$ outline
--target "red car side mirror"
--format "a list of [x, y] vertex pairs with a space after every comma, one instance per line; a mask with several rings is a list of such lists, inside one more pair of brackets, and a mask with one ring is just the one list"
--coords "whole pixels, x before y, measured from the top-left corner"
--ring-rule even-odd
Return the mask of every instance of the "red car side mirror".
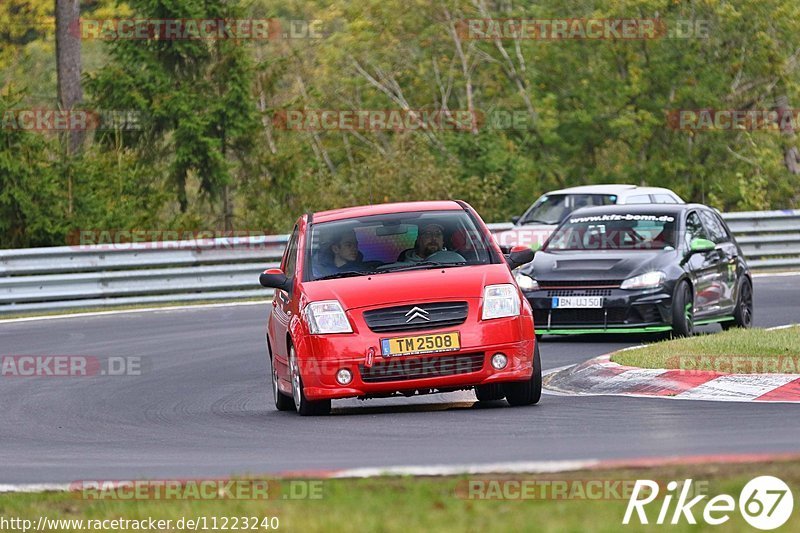
[[263, 287], [283, 290], [288, 292], [291, 288], [291, 282], [284, 273], [283, 271], [277, 268], [273, 268], [264, 271], [259, 278], [260, 283]]
[[528, 263], [532, 261], [534, 257], [534, 251], [525, 246], [515, 246], [511, 249], [510, 253], [505, 256], [507, 262], [512, 269]]

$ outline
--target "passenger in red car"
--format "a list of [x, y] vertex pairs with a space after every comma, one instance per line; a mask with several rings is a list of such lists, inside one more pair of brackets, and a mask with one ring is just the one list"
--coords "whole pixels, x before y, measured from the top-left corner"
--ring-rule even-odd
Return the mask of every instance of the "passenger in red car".
[[355, 232], [351, 228], [335, 235], [328, 244], [328, 253], [323, 254], [319, 259], [319, 269], [323, 276], [348, 271], [359, 271], [367, 268], [363, 263], [363, 256], [359, 250], [359, 246]]
[[358, 242], [354, 230], [346, 230], [338, 235], [331, 245], [331, 250], [333, 254], [333, 265], [338, 268], [342, 268], [349, 263], [354, 262], [359, 262], [359, 253]]

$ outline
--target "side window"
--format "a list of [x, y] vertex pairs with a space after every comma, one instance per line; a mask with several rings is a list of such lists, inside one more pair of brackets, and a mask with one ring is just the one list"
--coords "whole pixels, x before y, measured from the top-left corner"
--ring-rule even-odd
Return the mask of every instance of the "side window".
[[696, 211], [692, 211], [687, 217], [686, 222], [686, 229], [685, 240], [688, 248], [692, 240], [699, 238], [708, 239], [708, 236]]
[[718, 244], [729, 240], [729, 237], [724, 227], [717, 218], [714, 213], [704, 210], [700, 211], [700, 213], [702, 220], [710, 236], [712, 241]]
[[625, 204], [647, 204], [651, 203], [650, 195], [637, 195], [629, 197], [625, 200]]
[[654, 194], [655, 203], [664, 204], [676, 204], [677, 202], [675, 198], [669, 195], [665, 194]]
[[294, 278], [297, 260], [297, 249], [299, 230], [297, 226], [295, 226], [287, 246], [286, 252], [282, 262], [283, 266], [283, 270], [286, 275], [291, 278]]
[[719, 213], [713, 213], [714, 218], [715, 218], [722, 230], [725, 236], [727, 241], [732, 241], [733, 237], [730, 231]]

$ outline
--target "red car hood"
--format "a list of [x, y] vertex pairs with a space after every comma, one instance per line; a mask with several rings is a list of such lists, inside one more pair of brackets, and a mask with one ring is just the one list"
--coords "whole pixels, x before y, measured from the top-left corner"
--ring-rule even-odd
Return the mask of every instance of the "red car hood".
[[514, 282], [508, 267], [504, 264], [494, 264], [411, 271], [307, 282], [302, 285], [308, 301], [338, 300], [346, 310], [372, 306], [378, 306], [460, 298], [481, 298], [485, 285]]

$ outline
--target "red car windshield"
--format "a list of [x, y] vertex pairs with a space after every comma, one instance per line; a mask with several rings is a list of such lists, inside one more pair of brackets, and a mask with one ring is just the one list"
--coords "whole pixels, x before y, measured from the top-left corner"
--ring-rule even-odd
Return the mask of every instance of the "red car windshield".
[[675, 249], [675, 215], [619, 213], [590, 216], [571, 216], [556, 230], [545, 245], [544, 250], [549, 251], [572, 250], [631, 250], [654, 249]]
[[472, 218], [466, 211], [440, 211], [409, 212], [367, 216], [317, 224], [313, 224], [307, 244], [306, 256], [311, 268], [305, 268], [304, 277], [306, 281], [406, 270], [487, 264], [500, 262], [490, 244], [491, 238], [478, 228]]

